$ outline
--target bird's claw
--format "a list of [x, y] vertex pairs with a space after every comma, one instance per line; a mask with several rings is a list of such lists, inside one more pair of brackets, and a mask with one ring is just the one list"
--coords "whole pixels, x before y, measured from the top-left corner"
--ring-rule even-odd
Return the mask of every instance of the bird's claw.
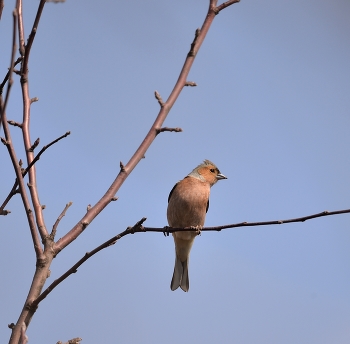
[[170, 227], [166, 226], [164, 228], [165, 230], [163, 232], [164, 236], [169, 236], [170, 233], [169, 232], [167, 229]]
[[202, 226], [192, 226], [189, 228], [197, 230], [195, 231], [197, 235], [201, 235], [201, 232]]

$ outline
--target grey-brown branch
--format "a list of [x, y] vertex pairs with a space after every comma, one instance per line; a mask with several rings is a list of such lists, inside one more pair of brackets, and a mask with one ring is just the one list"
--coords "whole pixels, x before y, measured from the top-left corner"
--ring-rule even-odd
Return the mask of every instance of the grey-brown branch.
[[184, 231], [193, 231], [199, 233], [203, 231], [220, 231], [225, 229], [241, 227], [245, 227], [288, 224], [287, 223], [303, 222], [320, 217], [350, 213], [350, 209], [344, 209], [346, 210], [328, 211], [324, 211], [319, 213], [291, 219], [266, 221], [254, 222], [243, 222], [232, 224], [210, 227], [204, 227], [199, 230], [197, 227], [175, 228], [169, 227], [167, 226], [162, 228], [144, 227], [143, 223], [148, 219], [144, 217], [133, 226], [128, 228], [124, 231], [113, 237], [91, 251], [86, 253], [81, 259], [62, 275], [58, 278], [44, 291], [41, 294], [30, 306], [32, 309], [36, 309], [41, 301], [49, 294], [62, 282], [72, 274], [77, 272], [79, 267], [91, 257], [102, 250], [113, 245], [123, 237], [130, 234], [150, 232], [155, 232], [162, 233], [165, 235], [169, 235], [169, 233]]

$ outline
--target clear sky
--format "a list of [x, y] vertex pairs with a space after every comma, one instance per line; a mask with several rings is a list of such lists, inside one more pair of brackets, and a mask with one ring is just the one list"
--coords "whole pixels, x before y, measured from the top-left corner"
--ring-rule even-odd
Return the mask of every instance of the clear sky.
[[[90, 250], [145, 216], [148, 227], [166, 226], [167, 197], [172, 187], [204, 159], [211, 159], [229, 179], [213, 186], [206, 225], [210, 226], [247, 221], [262, 221], [292, 218], [319, 212], [350, 208], [350, 2], [346, 0], [274, 0], [242, 0], [217, 16], [190, 72], [189, 80], [197, 82], [198, 87], [184, 89], [165, 122], [166, 127], [182, 127], [183, 133], [164, 133], [159, 136], [118, 193], [119, 200], [110, 204], [79, 238], [58, 255], [52, 264], [50, 283]], [[335, 344], [348, 344], [350, 339], [350, 214], [286, 225], [229, 229], [222, 232], [206, 232], [195, 240], [190, 259], [190, 292], [169, 291], [174, 261], [173, 238], [154, 233], [129, 235], [91, 259], [42, 302], [28, 329], [29, 343], [46, 344], [81, 336], [84, 344], [109, 343], [140, 343]], [[210, 1], [114, 1], [68, 0], [63, 4], [46, 4], [31, 54], [29, 80], [31, 97], [40, 97], [32, 106], [32, 139], [41, 138], [40, 147], [70, 130], [72, 134], [46, 152], [37, 164], [40, 199], [44, 205], [46, 225], [50, 229], [67, 202], [74, 201], [58, 229], [57, 238], [65, 234], [85, 213], [88, 204], [96, 204], [119, 172], [119, 161], [126, 163], [143, 139], [160, 108], [153, 94], [156, 89], [165, 100], [175, 83], [197, 28], [202, 25]], [[16, 321], [26, 296], [34, 270], [35, 257], [21, 202], [18, 195], [7, 205], [12, 214], [0, 218], [0, 343], [6, 343], [10, 335], [7, 324]], [[13, 1], [6, 1], [0, 27], [0, 80], [9, 66]], [[13, 171], [5, 146], [0, 145], [1, 203], [15, 181]], [[21, 121], [20, 81], [16, 78], [7, 113], [9, 119]], [[38, 1], [30, 1], [24, 7], [26, 36], [33, 21]], [[12, 128], [19, 157], [24, 158], [19, 130]]]

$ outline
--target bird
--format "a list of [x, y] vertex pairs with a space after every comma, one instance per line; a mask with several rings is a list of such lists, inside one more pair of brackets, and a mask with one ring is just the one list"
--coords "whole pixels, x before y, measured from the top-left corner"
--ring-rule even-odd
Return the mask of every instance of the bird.
[[176, 290], [179, 286], [185, 293], [189, 291], [189, 282], [188, 269], [190, 252], [195, 238], [199, 233], [204, 224], [206, 215], [209, 208], [209, 201], [210, 189], [218, 180], [228, 179], [223, 175], [215, 164], [208, 160], [204, 160], [204, 162], [198, 166], [183, 179], [177, 182], [170, 192], [168, 199], [167, 218], [169, 226], [173, 228], [180, 228], [189, 227], [196, 228], [198, 231], [181, 231], [172, 233], [175, 245], [175, 265], [170, 287], [172, 291]]

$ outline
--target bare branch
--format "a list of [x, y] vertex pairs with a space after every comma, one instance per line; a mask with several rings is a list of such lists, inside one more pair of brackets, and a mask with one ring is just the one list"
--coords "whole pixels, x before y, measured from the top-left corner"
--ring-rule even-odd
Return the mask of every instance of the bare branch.
[[180, 132], [184, 131], [182, 129], [178, 127], [174, 128], [162, 127], [164, 128], [156, 129], [157, 133], [158, 134], [162, 132], [168, 131], [169, 132]]
[[204, 227], [199, 230], [197, 227], [174, 228], [166, 226], [162, 228], [144, 227], [143, 224], [146, 220], [145, 216], [133, 226], [128, 228], [124, 231], [113, 237], [91, 251], [86, 253], [81, 259], [62, 275], [53, 282], [50, 286], [46, 288], [36, 300], [34, 300], [30, 307], [37, 307], [40, 302], [44, 299], [62, 282], [72, 274], [77, 272], [79, 267], [91, 257], [102, 250], [113, 245], [123, 237], [129, 234], [153, 232], [163, 233], [165, 236], [175, 232], [188, 231], [198, 232], [199, 233], [203, 231], [220, 231], [224, 229], [240, 227], [259, 226], [282, 224], [297, 222], [302, 222], [319, 217], [350, 213], [350, 209], [345, 209], [331, 212], [327, 211], [293, 219], [268, 221], [262, 222], [244, 222], [233, 224], [211, 227]]
[[35, 148], [39, 145], [40, 141], [40, 138], [37, 138], [34, 143], [28, 150], [30, 152], [34, 152]]
[[62, 139], [70, 135], [71, 132], [69, 131], [63, 135], [49, 143], [50, 144], [45, 145], [35, 157], [25, 170], [23, 176], [27, 174], [31, 167], [39, 160], [41, 156], [48, 148]]
[[[12, 188], [10, 194], [7, 198], [8, 201], [17, 191], [17, 185], [19, 186], [19, 190], [25, 210], [32, 238], [37, 259], [41, 258], [43, 253], [39, 238], [37, 233], [34, 219], [32, 214], [30, 210], [30, 205], [26, 191], [22, 175], [22, 171], [17, 158], [16, 155], [11, 138], [11, 135], [7, 121], [6, 110], [5, 112], [6, 105], [9, 95], [9, 90], [12, 84], [12, 79], [13, 63], [15, 54], [16, 46], [16, 28], [17, 20], [19, 23], [19, 18], [17, 10], [14, 10], [13, 15], [14, 22], [13, 31], [12, 52], [9, 72], [8, 77], [8, 87], [5, 99], [5, 104], [4, 104], [0, 95], [0, 122], [2, 121], [5, 136], [6, 140], [2, 143], [5, 143], [11, 159], [12, 164], [14, 168], [17, 179], [18, 184]], [[4, 203], [0, 209], [0, 213], [4, 215], [4, 206], [8, 203]], [[19, 331], [17, 335], [21, 335]]]
[[61, 220], [65, 215], [68, 209], [73, 203], [73, 202], [69, 201], [71, 202], [67, 203], [64, 209], [59, 216], [56, 221], [50, 234], [50, 235], [53, 241], [54, 240], [57, 230], [58, 225]]
[[[29, 57], [31, 49], [37, 30], [41, 16], [46, 0], [40, 0], [40, 1], [36, 16], [31, 32], [28, 38], [27, 45], [25, 46], [24, 59], [22, 65], [22, 74], [23, 72], [22, 78], [22, 82], [26, 82], [27, 81], [28, 71], [28, 67]], [[23, 35], [24, 37], [24, 32]]]
[[81, 259], [62, 275], [52, 283], [42, 292], [38, 298], [31, 303], [30, 308], [37, 308], [39, 303], [44, 299], [63, 281], [67, 278], [72, 274], [77, 272], [79, 267], [86, 261], [94, 255], [103, 249], [115, 244], [119, 239], [126, 235], [131, 234], [142, 231], [143, 226], [142, 225], [146, 218], [142, 218], [141, 220], [136, 223], [133, 227], [129, 227], [123, 232], [113, 237], [91, 251], [86, 253]]
[[185, 84], [185, 86], [189, 86], [194, 87], [198, 85], [196, 83], [191, 81], [187, 81]]
[[227, 1], [219, 6], [218, 5], [215, 9], [215, 13], [217, 14], [222, 10], [227, 7], [233, 4], [240, 2], [240, 0], [231, 0]]
[[22, 128], [22, 124], [19, 123], [12, 120], [8, 120], [7, 122], [11, 125]]
[[[244, 222], [219, 226], [209, 227], [203, 227], [200, 231], [220, 231], [224, 229], [234, 228], [241, 227], [262, 226], [271, 225], [284, 224], [289, 223], [304, 222], [308, 220], [326, 216], [338, 215], [341, 214], [350, 213], [350, 209], [344, 209], [346, 210], [331, 211], [333, 212], [326, 211], [302, 217], [283, 220], [278, 220], [258, 222]], [[143, 227], [139, 232], [162, 232], [171, 233], [179, 231], [196, 231], [196, 228], [173, 228], [169, 227], [161, 228], [157, 228]]]
[[7, 89], [4, 102], [2, 100], [1, 96], [2, 92], [3, 84], [1, 84], [0, 95], [0, 129], [1, 127], [2, 121], [4, 117], [4, 113], [5, 113], [9, 97], [11, 88], [13, 83], [13, 79], [12, 78], [14, 65], [15, 53], [17, 48], [16, 43], [16, 31], [18, 15], [17, 16], [17, 12], [16, 8], [13, 12], [13, 25], [12, 46], [12, 51], [11, 56], [10, 65], [8, 73], [7, 72], [9, 83], [8, 81]]
[[[2, 94], [3, 89], [10, 76], [10, 72], [11, 70], [10, 67], [5, 77], [4, 78], [3, 82], [0, 85], [0, 94]], [[21, 57], [20, 57], [14, 62], [12, 71], [15, 72], [14, 67], [21, 62], [23, 58]]]
[[164, 102], [163, 102], [162, 98], [158, 92], [159, 91], [155, 91], [155, 97], [158, 101], [158, 102], [162, 108], [164, 106]]
[[[44, 146], [36, 156], [31, 162], [26, 169], [22, 169], [21, 172], [22, 177], [24, 177], [28, 172], [33, 165], [39, 160], [41, 156], [48, 148], [62, 139], [70, 135], [70, 130], [63, 135]], [[3, 215], [2, 212], [12, 197], [17, 193], [16, 190], [18, 183], [17, 178], [15, 182], [15, 183], [6, 199], [0, 207], [0, 215]], [[22, 161], [21, 159], [18, 163], [21, 168], [22, 165]]]

